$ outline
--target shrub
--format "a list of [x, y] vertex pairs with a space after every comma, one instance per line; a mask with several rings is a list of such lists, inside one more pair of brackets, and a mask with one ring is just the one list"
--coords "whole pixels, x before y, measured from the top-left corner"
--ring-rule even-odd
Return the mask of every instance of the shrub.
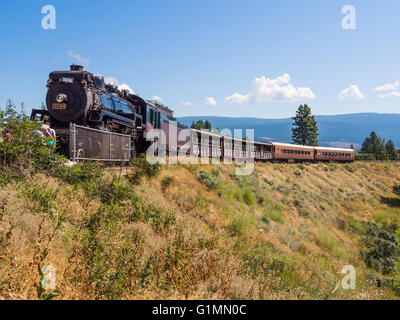
[[368, 267], [372, 268], [383, 274], [388, 274], [392, 272], [396, 272], [396, 265], [399, 259], [400, 252], [399, 249], [399, 243], [396, 236], [396, 232], [399, 227], [396, 223], [384, 224], [380, 226], [373, 222], [368, 222], [368, 227], [365, 233], [364, 239], [365, 249], [360, 252]]
[[88, 183], [95, 182], [101, 177], [101, 173], [100, 169], [97, 164], [98, 163], [92, 162], [85, 162], [85, 163], [77, 165], [70, 167], [63, 166], [59, 167], [59, 171], [55, 175], [62, 179], [64, 181], [70, 184], [83, 184]]
[[167, 176], [163, 178], [161, 182], [161, 186], [163, 191], [167, 190], [174, 182], [174, 178], [171, 176]]
[[302, 174], [300, 170], [297, 170], [294, 172], [297, 177], [300, 177]]
[[244, 232], [246, 228], [246, 221], [243, 217], [237, 216], [235, 216], [232, 221], [231, 224], [231, 230], [233, 234], [242, 235], [243, 235]]
[[200, 170], [196, 175], [197, 179], [207, 187], [208, 189], [212, 190], [216, 189], [219, 183], [218, 179], [211, 173], [205, 170]]
[[395, 195], [400, 196], [400, 185], [397, 184], [393, 186], [393, 192]]
[[[29, 120], [27, 116], [23, 114], [18, 114], [15, 110], [13, 103], [9, 101], [5, 109], [0, 111], [0, 184], [4, 184], [12, 179], [16, 179], [28, 176], [35, 172], [42, 171], [53, 173], [58, 170], [54, 170], [59, 167], [66, 159], [60, 156], [54, 154], [52, 150], [43, 145], [42, 137], [34, 131], [39, 129], [40, 124]], [[3, 130], [10, 130], [11, 134], [11, 138], [7, 139]]]
[[345, 164], [344, 166], [346, 170], [350, 172], [351, 173], [355, 172], [355, 169], [353, 168], [354, 167], [348, 164]]
[[253, 194], [251, 190], [246, 188], [246, 189], [243, 190], [242, 197], [243, 202], [248, 205], [253, 205], [254, 203], [254, 199]]
[[114, 175], [110, 181], [99, 181], [95, 190], [93, 193], [98, 196], [102, 202], [110, 205], [114, 204], [118, 204], [124, 201], [129, 200], [137, 200], [137, 197], [134, 192], [132, 186], [115, 176]]
[[143, 177], [150, 179], [156, 177], [161, 171], [161, 164], [157, 163], [153, 164], [150, 164], [146, 158], [146, 154], [140, 154], [138, 157], [132, 160], [132, 164], [134, 173], [130, 175], [129, 176], [130, 181], [135, 184], [139, 184]]

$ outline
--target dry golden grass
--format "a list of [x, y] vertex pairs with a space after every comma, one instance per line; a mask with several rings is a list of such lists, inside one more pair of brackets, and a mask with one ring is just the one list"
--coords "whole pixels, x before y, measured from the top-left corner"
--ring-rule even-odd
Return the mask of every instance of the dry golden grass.
[[[8, 185], [0, 191], [0, 299], [37, 299], [39, 279], [38, 266], [51, 265], [56, 269], [58, 299], [341, 299], [391, 299], [397, 297], [391, 290], [376, 287], [373, 271], [367, 268], [359, 257], [360, 231], [366, 221], [399, 221], [400, 208], [393, 204], [392, 186], [400, 181], [400, 163], [380, 162], [357, 162], [352, 164], [289, 164], [257, 163], [255, 173], [251, 176], [239, 179], [231, 175], [235, 166], [192, 165], [188, 167], [177, 165], [165, 166], [158, 177], [135, 186], [129, 184], [123, 176], [119, 183], [133, 190], [135, 195], [118, 203], [106, 203], [84, 191], [81, 187], [71, 186], [53, 178], [37, 175], [32, 180]], [[352, 264], [357, 270], [357, 290], [338, 290], [331, 293], [338, 280], [342, 278], [342, 266]], [[201, 169], [214, 176], [219, 183], [215, 189], [209, 190], [196, 176]], [[163, 190], [161, 181], [168, 176], [173, 177], [173, 183]], [[113, 170], [105, 170], [104, 179], [111, 179]], [[49, 192], [42, 195], [38, 190]]]

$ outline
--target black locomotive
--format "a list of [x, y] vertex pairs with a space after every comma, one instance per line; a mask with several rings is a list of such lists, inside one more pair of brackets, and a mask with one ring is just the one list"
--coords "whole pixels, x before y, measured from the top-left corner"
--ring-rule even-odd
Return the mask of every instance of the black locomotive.
[[147, 101], [136, 95], [130, 93], [125, 90], [120, 91], [116, 85], [105, 84], [103, 76], [93, 74], [84, 70], [83, 66], [71, 65], [70, 71], [55, 71], [50, 73], [47, 83], [46, 110], [34, 109], [31, 116], [32, 120], [43, 120], [46, 116], [57, 133], [57, 143], [62, 153], [68, 153], [69, 123], [131, 135], [133, 144], [131, 148], [137, 152], [143, 152], [147, 145], [143, 136], [146, 131], [153, 129], [163, 128], [165, 124], [176, 120], [173, 116], [173, 111], [156, 101]]

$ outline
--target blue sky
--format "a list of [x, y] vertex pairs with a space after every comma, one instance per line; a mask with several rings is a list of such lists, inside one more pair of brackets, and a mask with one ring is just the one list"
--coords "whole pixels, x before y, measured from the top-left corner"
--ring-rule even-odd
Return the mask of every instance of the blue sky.
[[[117, 79], [119, 84], [127, 84], [138, 94], [145, 98], [159, 97], [174, 110], [176, 116], [203, 115], [274, 118], [293, 116], [299, 104], [307, 103], [315, 114], [336, 114], [362, 112], [399, 113], [400, 93], [399, 56], [400, 0], [328, 0], [149, 0], [45, 1], [0, 1], [0, 35], [2, 46], [0, 53], [0, 106], [10, 98], [18, 104], [23, 101], [27, 111], [45, 101], [46, 83], [50, 71], [67, 69], [72, 62], [86, 64], [89, 71]], [[40, 24], [44, 16], [41, 12], [43, 5], [53, 5], [56, 10], [56, 30], [44, 30]], [[344, 16], [341, 11], [344, 5], [353, 5], [356, 10], [356, 30], [343, 30], [341, 22]]]

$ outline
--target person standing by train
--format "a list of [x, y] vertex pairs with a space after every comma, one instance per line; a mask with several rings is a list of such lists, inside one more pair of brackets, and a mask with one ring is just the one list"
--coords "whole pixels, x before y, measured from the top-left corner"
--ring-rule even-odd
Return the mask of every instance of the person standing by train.
[[51, 128], [50, 122], [46, 121], [45, 120], [44, 125], [48, 126], [48, 128], [47, 132], [52, 138], [54, 142], [53, 147], [54, 150], [56, 147], [56, 134], [55, 130]]
[[43, 145], [48, 147], [49, 148], [54, 149], [55, 143], [55, 141], [53, 137], [50, 133], [49, 131], [50, 127], [48, 125], [44, 124], [40, 127], [39, 133], [43, 140]]

